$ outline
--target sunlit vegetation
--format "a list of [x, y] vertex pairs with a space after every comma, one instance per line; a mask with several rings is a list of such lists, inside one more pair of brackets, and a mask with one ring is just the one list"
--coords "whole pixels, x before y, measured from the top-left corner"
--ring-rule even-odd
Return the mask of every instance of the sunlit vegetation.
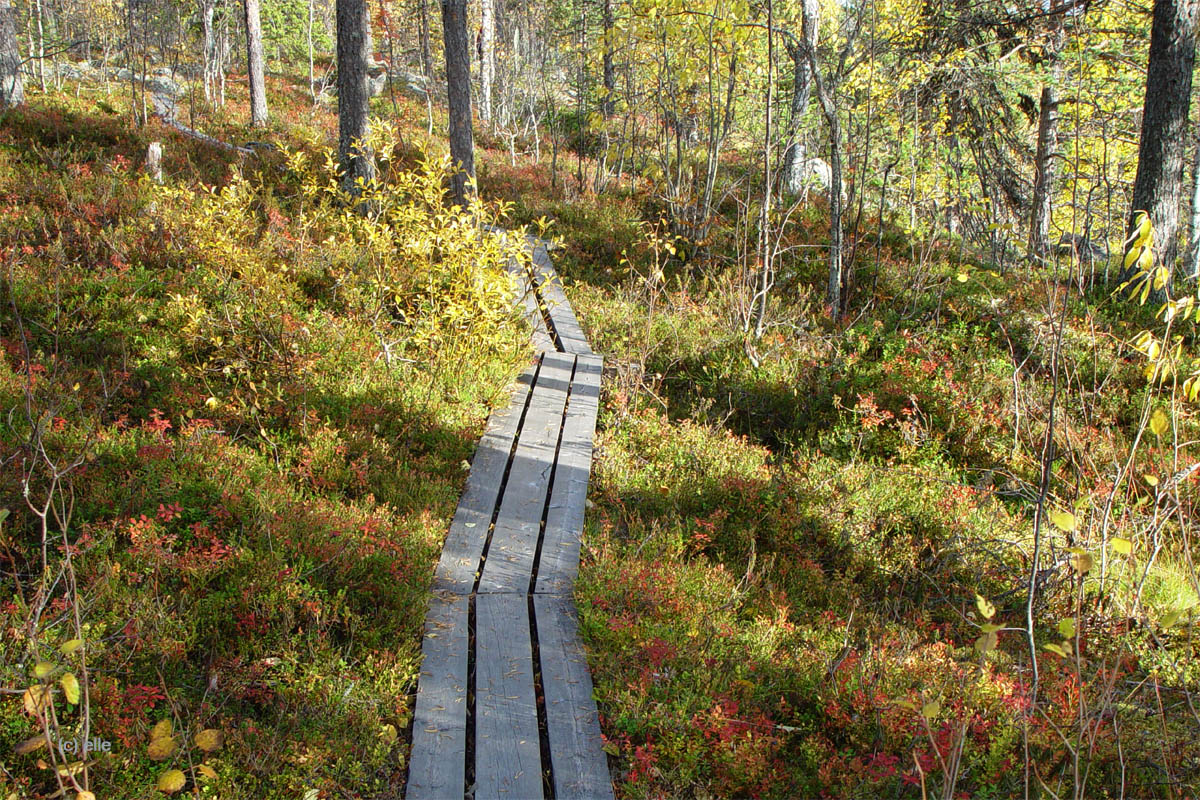
[[[16, 5], [25, 95], [0, 121], [0, 797], [148, 798], [169, 794], [230, 798], [398, 797], [403, 790], [421, 627], [434, 563], [484, 421], [530, 353], [503, 265], [515, 254], [477, 224], [529, 225], [558, 241], [553, 257], [586, 333], [606, 364], [577, 601], [616, 794], [622, 798], [973, 797], [1189, 797], [1200, 791], [1196, 546], [1198, 349], [1195, 127], [1146, 87], [1153, 15], [1173, 4], [830, 2], [723, 0], [471, 5], [477, 199], [468, 209], [446, 203], [450, 180], [439, 8], [424, 1], [372, 3], [371, 134], [361, 151], [378, 180], [339, 180], [334, 3], [263, 2], [268, 123], [251, 131], [239, 3], [150, 1], [142, 17], [121, 6], [50, 0]], [[1146, 190], [1146, 131], [1172, 130], [1170, 180]], [[152, 80], [174, 85], [174, 120], [154, 111]], [[162, 183], [144, 169], [151, 141], [163, 143]], [[110, 748], [87, 756], [48, 745], [95, 740]], [[1195, 18], [1165, 27], [1190, 42]]]

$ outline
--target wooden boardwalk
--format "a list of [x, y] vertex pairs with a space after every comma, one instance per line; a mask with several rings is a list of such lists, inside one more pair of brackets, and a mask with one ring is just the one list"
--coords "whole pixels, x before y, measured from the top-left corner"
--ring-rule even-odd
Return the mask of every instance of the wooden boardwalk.
[[493, 412], [479, 444], [436, 571], [423, 644], [423, 656], [416, 701], [406, 798], [530, 799], [613, 798], [588, 668], [579, 640], [571, 589], [577, 570], [603, 360], [593, 354], [556, 277], [544, 244], [530, 237], [534, 271], [513, 265], [539, 356], [520, 378], [508, 407]]

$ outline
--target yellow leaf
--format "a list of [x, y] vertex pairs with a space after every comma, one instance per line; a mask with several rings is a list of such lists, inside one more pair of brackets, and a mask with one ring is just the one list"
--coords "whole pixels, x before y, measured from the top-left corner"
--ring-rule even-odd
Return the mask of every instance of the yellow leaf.
[[66, 672], [59, 680], [68, 703], [75, 705], [79, 703], [80, 697], [80, 685], [75, 675], [70, 672]]
[[159, 761], [167, 759], [177, 751], [178, 743], [172, 734], [173, 728], [170, 719], [165, 719], [156, 724], [151, 733], [151, 739], [147, 749], [147, 756], [153, 760]]
[[186, 776], [181, 770], [173, 769], [165, 772], [159, 777], [156, 785], [158, 790], [166, 794], [173, 794], [178, 792], [183, 789], [186, 784]]
[[1162, 437], [1168, 430], [1170, 426], [1170, 421], [1168, 416], [1161, 408], [1155, 410], [1151, 416], [1149, 423], [1150, 430], [1158, 437]]
[[969, 279], [969, 274], [961, 272], [957, 274], [956, 278], [958, 282], [963, 283], [967, 282]]
[[205, 404], [209, 409], [216, 409], [220, 405], [220, 401], [215, 397], [211, 396], [206, 399]]
[[83, 643], [83, 639], [73, 639], [61, 644], [59, 650], [64, 655], [69, 655], [79, 649]]
[[50, 701], [51, 697], [51, 691], [48, 687], [41, 685], [35, 685], [29, 687], [25, 692], [23, 696], [23, 702], [25, 711], [31, 715], [37, 716], [46, 708]]
[[1076, 530], [1077, 525], [1077, 521], [1075, 517], [1072, 513], [1065, 511], [1056, 509], [1052, 509], [1048, 513], [1050, 520], [1054, 526], [1065, 532], [1070, 532]]
[[1069, 639], [1074, 637], [1076, 632], [1075, 623], [1072, 618], [1065, 618], [1058, 623], [1057, 628], [1060, 635], [1065, 639]]
[[90, 791], [84, 790], [76, 794], [75, 800], [96, 800], [95, 794]]
[[34, 669], [34, 676], [40, 680], [44, 680], [52, 674], [57, 667], [52, 663], [43, 661], [37, 663]]
[[1153, 286], [1156, 291], [1162, 290], [1166, 286], [1169, 275], [1165, 268], [1159, 267], [1154, 273]]
[[210, 779], [216, 779], [218, 776], [217, 772], [211, 767], [205, 764], [201, 764], [196, 767], [196, 772], [203, 777]]
[[1147, 474], [1142, 477], [1146, 484], [1152, 487], [1156, 487], [1159, 482], [1157, 477], [1151, 474]]
[[986, 632], [975, 640], [975, 649], [983, 655], [994, 649], [998, 641], [998, 634], [995, 632]]
[[1114, 537], [1109, 539], [1109, 545], [1112, 550], [1119, 555], [1129, 555], [1132, 551], [1132, 542], [1128, 539], [1118, 537]]
[[927, 720], [931, 720], [937, 717], [941, 709], [940, 702], [935, 700], [925, 703], [921, 708], [921, 715]]
[[1075, 572], [1081, 576], [1090, 572], [1093, 565], [1093, 558], [1088, 552], [1080, 552], [1072, 555], [1070, 561], [1071, 565]]
[[219, 730], [213, 729], [205, 729], [196, 734], [194, 738], [194, 742], [197, 748], [206, 753], [220, 749], [223, 745], [223, 735]]
[[977, 593], [975, 601], [980, 614], [986, 619], [991, 619], [995, 613], [995, 607], [990, 601]]
[[[1145, 273], [1147, 277], [1147, 283], [1150, 283], [1149, 277], [1154, 264], [1154, 255], [1152, 249], [1148, 247], [1143, 247], [1137, 261], [1137, 265], [1139, 272]], [[1156, 289], [1161, 287], [1155, 286]]]
[[1141, 248], [1136, 246], [1132, 248], [1125, 254], [1123, 262], [1123, 268], [1127, 270], [1136, 262], [1141, 253]]
[[178, 744], [172, 736], [156, 738], [151, 741], [147, 748], [147, 755], [152, 760], [161, 761], [171, 757], [175, 753], [178, 748]]
[[1048, 643], [1043, 647], [1048, 651], [1054, 653], [1063, 658], [1069, 658], [1067, 651], [1060, 645], [1053, 643]]

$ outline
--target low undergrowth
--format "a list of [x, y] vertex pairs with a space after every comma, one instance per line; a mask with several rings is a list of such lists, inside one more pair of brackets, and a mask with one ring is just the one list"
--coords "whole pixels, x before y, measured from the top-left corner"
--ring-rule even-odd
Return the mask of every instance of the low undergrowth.
[[[527, 334], [513, 315], [504, 248], [461, 211], [443, 209], [443, 161], [410, 148], [400, 159], [386, 125], [373, 134], [382, 182], [349, 207], [319, 134], [298, 121], [280, 123], [272, 136], [289, 147], [240, 161], [159, 128], [130, 132], [127, 120], [96, 111], [86, 97], [45, 98], [0, 119], [0, 248], [3, 252], [0, 328], [0, 575], [0, 797], [51, 797], [91, 788], [99, 798], [148, 798], [175, 791], [230, 798], [392, 796], [401, 790], [422, 623], [431, 572], [485, 418], [527, 355]], [[165, 141], [167, 183], [159, 187], [140, 174], [149, 139]], [[202, 182], [188, 165], [225, 159], [216, 184]]]
[[[1193, 624], [1198, 600], [1190, 522], [1195, 496], [1193, 411], [1165, 386], [1146, 383], [1144, 358], [1131, 343], [1153, 314], [1102, 287], [1080, 288], [1021, 265], [966, 265], [951, 248], [916, 263], [902, 237], [889, 232], [879, 248], [865, 241], [850, 322], [832, 325], [804, 288], [822, 282], [821, 216], [804, 212], [791, 233], [766, 334], [759, 340], [745, 335], [740, 268], [715, 250], [681, 261], [664, 248], [664, 227], [637, 222], [645, 210], [623, 199], [582, 197], [554, 221], [566, 246], [559, 259], [583, 326], [608, 366], [578, 600], [607, 742], [621, 797], [926, 797], [1097, 796], [1181, 796], [1200, 786]], [[528, 208], [561, 209], [563, 198], [520, 173], [513, 178], [542, 196], [523, 199]], [[1055, 419], [1051, 455], [1044, 459], [1051, 408]], [[1025, 629], [1031, 608], [1036, 671]], [[1049, 489], [1038, 513], [1044, 464]], [[1038, 563], [1029, 601], [1036, 532]]]

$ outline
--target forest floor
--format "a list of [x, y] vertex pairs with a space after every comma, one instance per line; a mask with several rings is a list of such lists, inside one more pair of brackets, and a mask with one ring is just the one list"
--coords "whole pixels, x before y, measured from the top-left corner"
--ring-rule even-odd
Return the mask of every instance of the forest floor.
[[[954, 240], [933, 246], [888, 219], [863, 218], [854, 241], [854, 287], [845, 321], [833, 322], [821, 302], [829, 230], [820, 198], [803, 208], [786, 238], [766, 334], [756, 341], [745, 333], [746, 278], [734, 259], [733, 208], [724, 208], [706, 248], [697, 252], [658, 221], [663, 211], [645, 180], [598, 196], [577, 190], [571, 162], [558, 174], [492, 157], [481, 171], [482, 189], [511, 201], [518, 222], [548, 216], [564, 246], [555, 259], [583, 326], [607, 365], [583, 568], [577, 591], [607, 741], [624, 797], [965, 797], [1064, 796], [1178, 796], [1200, 787], [1199, 719], [1191, 693], [1200, 677], [1187, 620], [1197, 612], [1195, 553], [1185, 530], [1196, 492], [1190, 454], [1195, 414], [1145, 379], [1146, 359], [1131, 343], [1142, 329], [1160, 330], [1153, 314], [1100, 280], [1111, 266], [1097, 264], [1094, 281], [1065, 255], [1049, 266], [981, 261]], [[1024, 629], [1048, 417], [1055, 414], [1033, 615], [1039, 672], [1035, 686]]]
[[[835, 323], [820, 303], [827, 232], [819, 199], [804, 208], [788, 236], [765, 337], [747, 340], [734, 236], [719, 224], [703, 249], [675, 240], [658, 221], [663, 209], [644, 180], [596, 196], [524, 155], [511, 162], [505, 141], [480, 133], [480, 191], [516, 224], [547, 218], [564, 246], [553, 257], [592, 345], [608, 363], [577, 600], [619, 797], [1011, 797], [1034, 791], [1135, 797], [1189, 795], [1200, 783], [1200, 727], [1185, 690], [1200, 679], [1190, 641], [1196, 594], [1178, 517], [1195, 486], [1169, 480], [1185, 464], [1195, 421], [1147, 384], [1133, 337], [1156, 324], [1152, 311], [1067, 279], [1068, 265], [989, 264], [869, 219], [857, 240], [851, 314]], [[17, 577], [14, 596], [0, 595], [0, 686], [17, 692], [0, 703], [0, 796], [50, 796], [60, 787], [35, 721], [52, 697], [56, 742], [92, 732], [114, 750], [85, 764], [97, 797], [148, 798], [174, 768], [192, 789], [223, 798], [391, 797], [402, 787], [420, 632], [433, 565], [486, 415], [528, 356], [526, 334], [501, 289], [503, 254], [441, 208], [440, 172], [424, 155], [425, 106], [383, 96], [376, 112], [397, 124], [400, 145], [380, 151], [393, 195], [379, 199], [393, 227], [355, 223], [325, 198], [331, 177], [321, 156], [337, 121], [296, 83], [272, 78], [273, 128], [250, 133], [244, 97], [181, 119], [225, 141], [270, 140], [288, 148], [246, 159], [151, 125], [132, 127], [126, 100], [91, 87], [33, 101], [0, 120], [0, 247], [4, 251], [0, 375], [0, 496], [10, 512], [0, 528], [0, 572]], [[1023, 628], [1049, 409], [1056, 409], [1047, 501], [1056, 525], [1041, 524], [1035, 603], [1036, 685]], [[156, 187], [139, 172], [149, 141], [164, 141], [166, 186]], [[25, 490], [71, 516], [65, 527], [19, 504]], [[65, 675], [81, 675], [89, 703], [71, 703]], [[1174, 428], [1151, 434], [1146, 421], [1166, 407]]]

